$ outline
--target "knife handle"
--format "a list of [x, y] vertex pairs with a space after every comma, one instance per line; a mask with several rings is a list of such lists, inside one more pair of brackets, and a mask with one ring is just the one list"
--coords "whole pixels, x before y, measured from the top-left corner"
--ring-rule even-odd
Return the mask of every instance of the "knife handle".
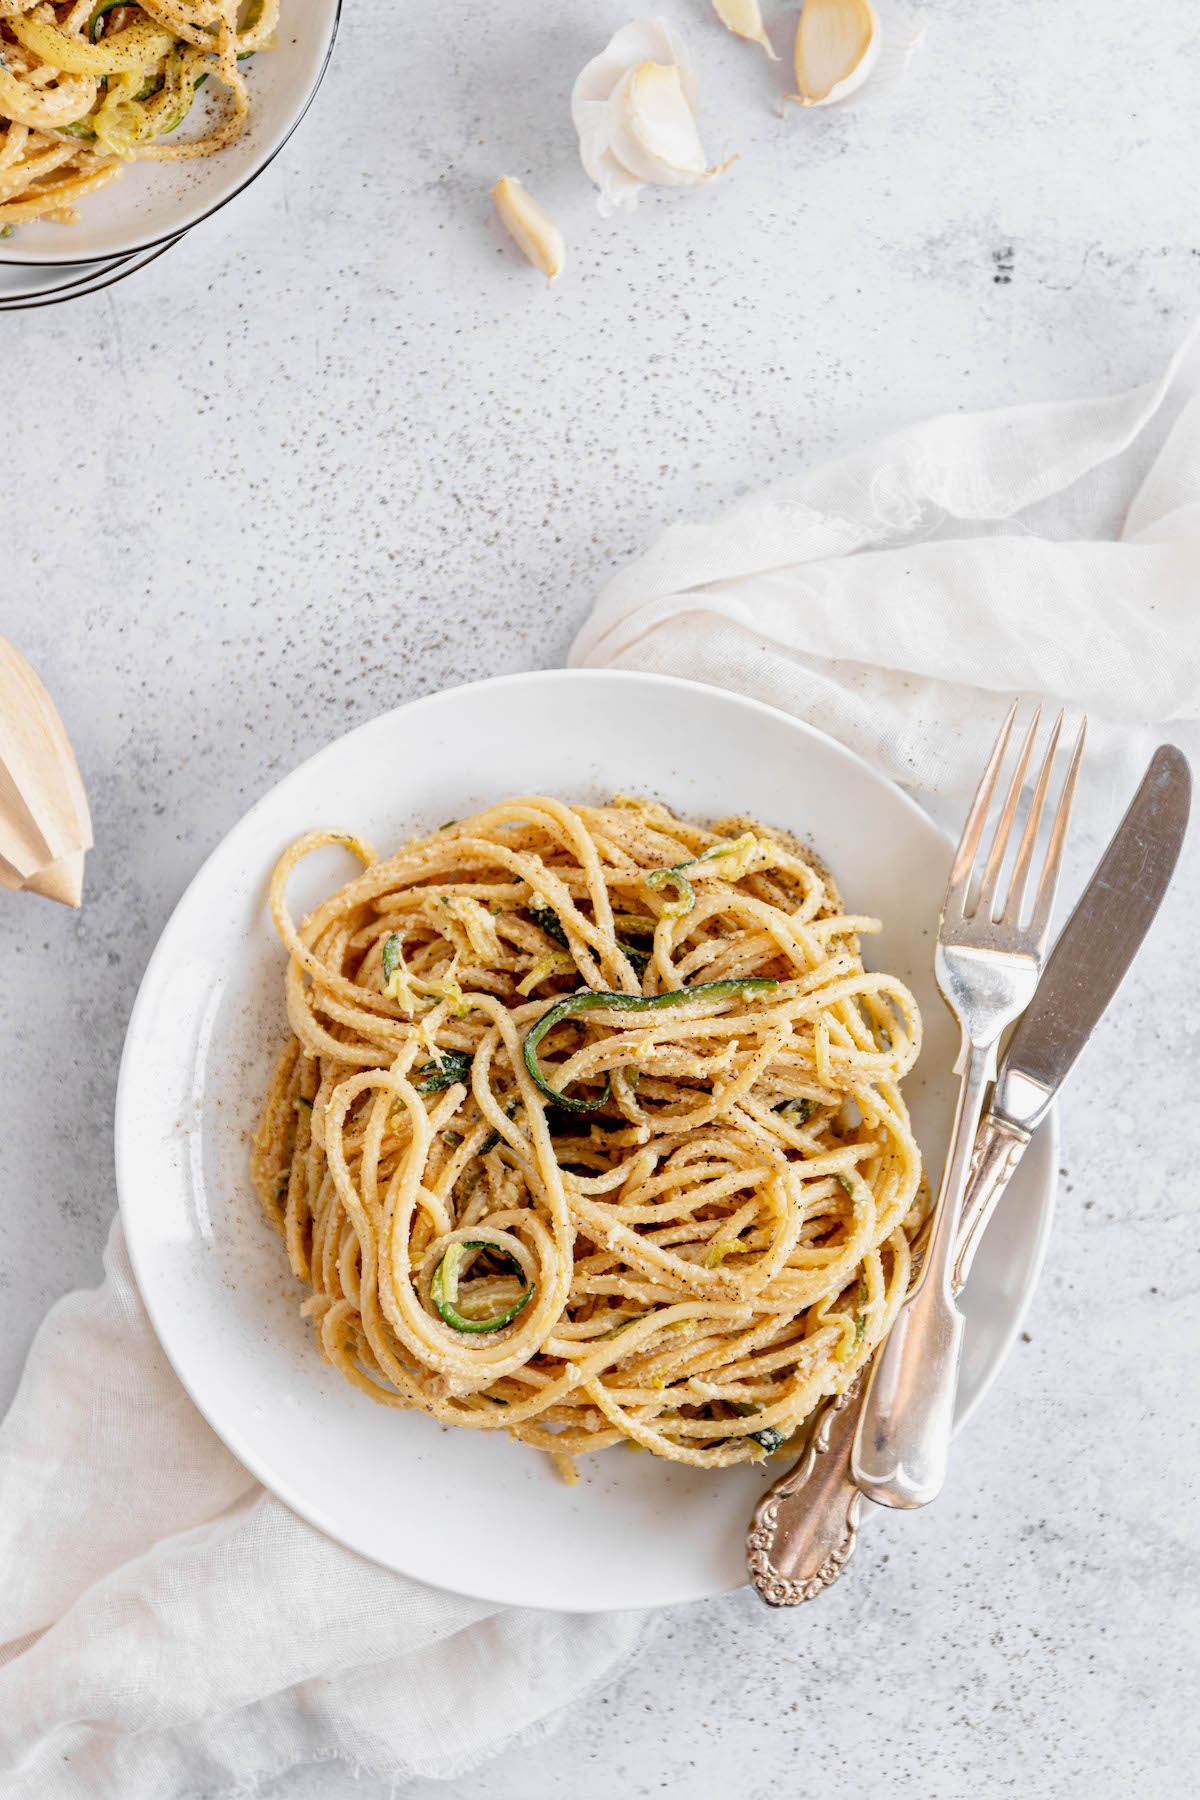
[[[844, 1393], [825, 1400], [815, 1412], [803, 1456], [766, 1492], [755, 1510], [747, 1540], [747, 1562], [752, 1583], [768, 1605], [788, 1606], [811, 1600], [834, 1582], [853, 1553], [863, 1512], [873, 1508], [851, 1475], [852, 1451], [866, 1383], [866, 1367]], [[973, 1150], [969, 1183], [964, 1199], [952, 1279], [955, 1294], [962, 1287], [985, 1229], [1031, 1135], [990, 1111], [981, 1122]]]

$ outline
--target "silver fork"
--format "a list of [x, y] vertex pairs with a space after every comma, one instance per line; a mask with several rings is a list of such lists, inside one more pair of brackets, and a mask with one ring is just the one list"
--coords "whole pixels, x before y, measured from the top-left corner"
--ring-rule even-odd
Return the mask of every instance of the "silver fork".
[[1021, 912], [1063, 721], [1061, 712], [1051, 732], [1000, 916], [994, 917], [996, 894], [1039, 725], [1041, 709], [1033, 718], [1010, 782], [973, 911], [967, 912], [970, 885], [992, 797], [1010, 740], [1017, 709], [1015, 702], [1005, 719], [973, 803], [953, 862], [940, 920], [934, 967], [938, 985], [962, 1030], [962, 1080], [949, 1149], [920, 1277], [874, 1360], [853, 1447], [853, 1480], [873, 1500], [893, 1507], [916, 1508], [934, 1499], [945, 1481], [964, 1319], [954, 1303], [953, 1266], [973, 1147], [986, 1090], [995, 1076], [997, 1040], [1032, 1000], [1041, 970], [1086, 730], [1084, 719], [1068, 765], [1029, 922], [1021, 925]]

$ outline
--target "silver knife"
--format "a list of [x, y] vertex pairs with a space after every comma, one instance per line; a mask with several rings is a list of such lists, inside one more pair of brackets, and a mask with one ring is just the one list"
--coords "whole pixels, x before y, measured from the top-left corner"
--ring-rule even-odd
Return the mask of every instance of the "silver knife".
[[[1138, 790], [1073, 913], [1061, 931], [1035, 994], [1010, 1040], [974, 1148], [972, 1181], [965, 1198], [954, 1275], [955, 1291], [964, 1284], [986, 1226], [1023, 1153], [1125, 975], [1154, 918], [1176, 866], [1190, 811], [1191, 778], [1187, 759], [1168, 744], [1155, 753]], [[824, 1403], [813, 1419], [804, 1456], [761, 1498], [746, 1540], [751, 1581], [768, 1604], [791, 1605], [812, 1598], [835, 1580], [853, 1551], [864, 1497], [850, 1476], [850, 1462], [862, 1391], [861, 1374], [846, 1393]]]

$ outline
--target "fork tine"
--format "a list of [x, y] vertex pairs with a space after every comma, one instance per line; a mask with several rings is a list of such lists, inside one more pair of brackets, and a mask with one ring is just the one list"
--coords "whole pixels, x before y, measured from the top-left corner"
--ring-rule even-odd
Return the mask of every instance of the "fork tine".
[[975, 911], [979, 917], [986, 920], [991, 915], [996, 888], [1024, 783], [1026, 773], [1040, 722], [1041, 710], [1040, 705], [1035, 712], [1014, 770], [1001, 816], [996, 829], [982, 879]]
[[1025, 890], [1063, 722], [1064, 715], [1061, 710], [1051, 731], [1050, 738], [1042, 763], [1024, 831], [1015, 862], [1002, 917], [1009, 923], [1018, 923]]
[[1040, 946], [1045, 941], [1055, 900], [1070, 815], [1086, 736], [1087, 716], [1082, 720], [1060, 797], [1045, 864], [1038, 889], [1030, 928]]
[[970, 878], [999, 770], [1005, 754], [1019, 702], [1014, 700], [1001, 727], [968, 815], [952, 865], [942, 914], [943, 918], [955, 919], [963, 916]]

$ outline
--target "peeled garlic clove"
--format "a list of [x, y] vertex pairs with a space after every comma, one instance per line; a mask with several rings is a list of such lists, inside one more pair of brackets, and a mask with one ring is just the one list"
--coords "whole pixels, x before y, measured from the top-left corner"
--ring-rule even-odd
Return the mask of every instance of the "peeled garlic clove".
[[849, 96], [867, 81], [879, 56], [882, 38], [878, 18], [870, 0], [804, 0], [795, 46], [796, 98], [806, 105], [829, 105]]
[[695, 123], [696, 85], [685, 52], [662, 20], [644, 20], [625, 26], [579, 75], [572, 93], [572, 115], [579, 137], [581, 160], [599, 191], [598, 203], [602, 213], [635, 207], [642, 185], [697, 186], [718, 172], [707, 165]]
[[671, 186], [695, 186], [707, 180], [712, 173], [701, 143], [695, 116], [684, 89], [680, 67], [648, 61], [628, 72], [610, 100], [613, 151], [623, 166], [644, 183]]
[[504, 176], [493, 187], [491, 195], [500, 219], [528, 261], [552, 282], [561, 271], [565, 261], [565, 244], [561, 231], [547, 212], [518, 180]]
[[713, 0], [714, 9], [721, 23], [734, 34], [761, 46], [772, 60], [779, 60], [778, 56], [766, 34], [758, 0]]

